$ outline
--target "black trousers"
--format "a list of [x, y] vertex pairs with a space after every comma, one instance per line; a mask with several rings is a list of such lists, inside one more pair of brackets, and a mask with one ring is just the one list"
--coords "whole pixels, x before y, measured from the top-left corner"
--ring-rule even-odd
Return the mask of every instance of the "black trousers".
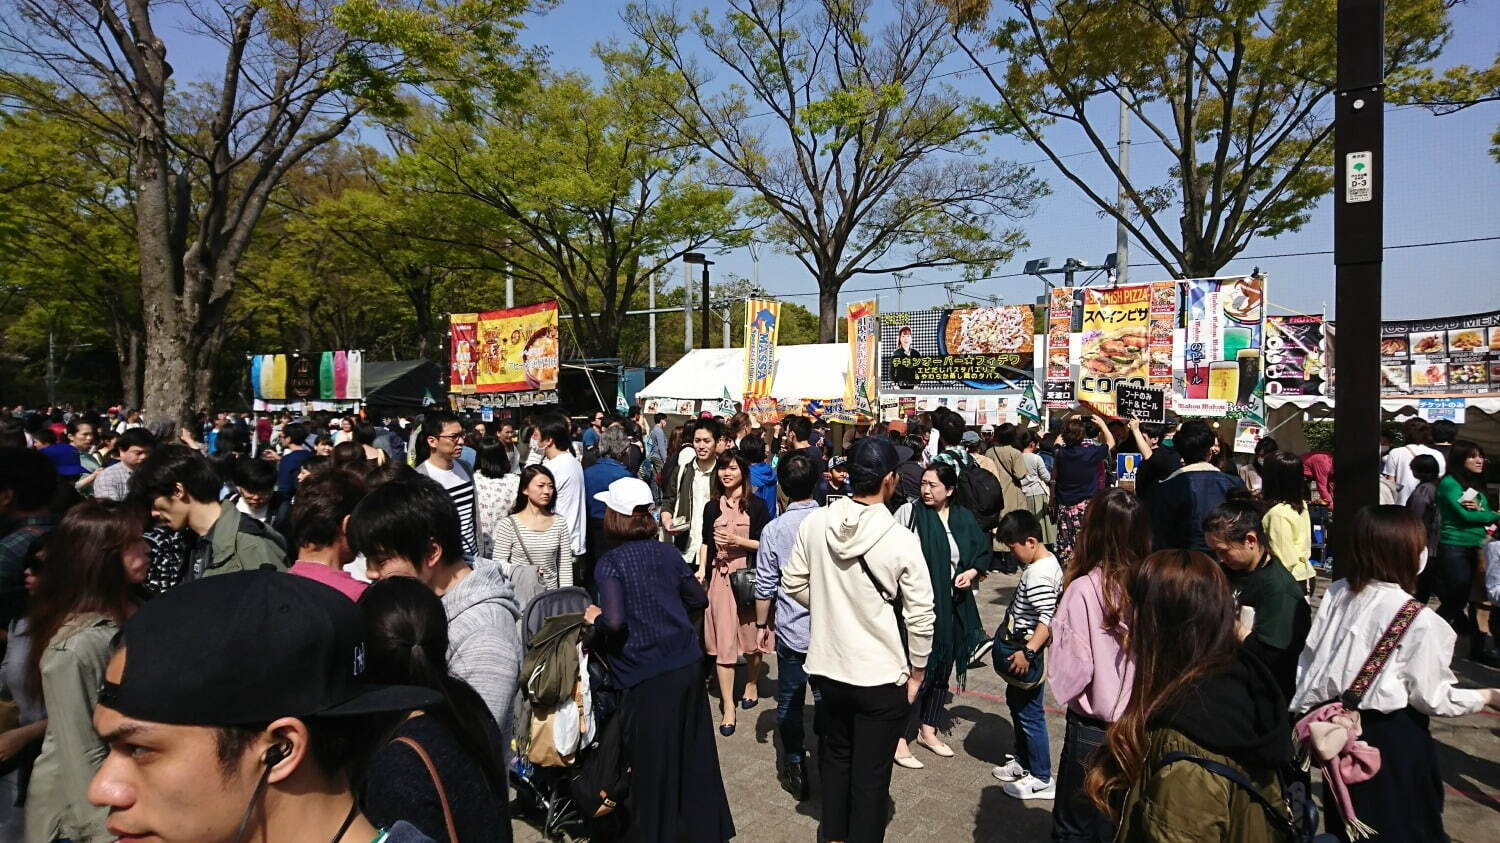
[[1092, 755], [1104, 744], [1108, 725], [1105, 721], [1079, 714], [1069, 709], [1067, 713], [1064, 739], [1056, 777], [1058, 791], [1052, 814], [1052, 841], [1088, 841], [1092, 843], [1109, 843], [1114, 837], [1115, 825], [1107, 816], [1100, 812], [1084, 792], [1085, 778], [1092, 765]]
[[819, 765], [823, 798], [822, 839], [862, 843], [878, 843], [883, 840], [889, 815], [889, 790], [894, 752], [910, 711], [905, 685], [857, 686], [814, 675], [810, 680], [822, 696], [815, 710], [815, 726], [819, 739]]
[[1435, 596], [1440, 601], [1436, 613], [1450, 624], [1461, 638], [1477, 630], [1467, 613], [1471, 585], [1478, 568], [1479, 548], [1441, 544], [1430, 554], [1427, 566], [1419, 578], [1418, 599], [1425, 601], [1430, 596]]

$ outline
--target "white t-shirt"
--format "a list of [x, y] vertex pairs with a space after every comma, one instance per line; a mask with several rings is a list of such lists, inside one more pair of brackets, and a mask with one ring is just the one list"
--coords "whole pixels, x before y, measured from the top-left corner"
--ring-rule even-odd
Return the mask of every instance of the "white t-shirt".
[[1410, 495], [1420, 482], [1412, 473], [1410, 469], [1411, 461], [1418, 455], [1426, 454], [1434, 457], [1437, 461], [1439, 477], [1445, 473], [1445, 459], [1441, 452], [1425, 445], [1406, 445], [1391, 450], [1387, 455], [1383, 474], [1397, 484], [1399, 490], [1397, 498], [1397, 504], [1405, 505]]
[[[570, 525], [588, 525], [585, 495], [585, 485], [582, 466], [578, 459], [570, 453], [563, 452], [542, 462], [553, 475], [555, 486], [554, 512], [564, 516]], [[586, 549], [586, 529], [580, 527], [572, 531], [571, 542], [572, 551], [575, 556], [582, 556]]]
[[426, 465], [426, 474], [441, 484], [448, 493], [457, 508], [466, 552], [475, 555], [479, 553], [476, 538], [477, 534], [476, 525], [475, 487], [472, 477], [456, 460], [451, 469], [444, 469], [429, 461]]

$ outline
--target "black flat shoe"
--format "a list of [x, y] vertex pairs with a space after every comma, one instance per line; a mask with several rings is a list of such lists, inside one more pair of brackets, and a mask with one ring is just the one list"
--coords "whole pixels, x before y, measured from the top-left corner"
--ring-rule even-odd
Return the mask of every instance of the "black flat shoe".
[[754, 699], [740, 699], [740, 707], [747, 710], [756, 707], [759, 702], [759, 698]]
[[786, 762], [784, 768], [779, 777], [779, 781], [783, 789], [799, 802], [806, 801], [810, 794], [803, 762]]
[[736, 728], [736, 724], [724, 724], [719, 726], [719, 731], [722, 737], [731, 737], [735, 732]]

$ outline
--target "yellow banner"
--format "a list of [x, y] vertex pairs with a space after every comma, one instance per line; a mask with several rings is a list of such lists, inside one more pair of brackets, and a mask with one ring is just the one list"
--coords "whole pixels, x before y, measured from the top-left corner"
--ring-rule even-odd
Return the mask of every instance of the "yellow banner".
[[477, 334], [478, 362], [475, 391], [479, 393], [556, 389], [560, 364], [560, 345], [558, 327], [558, 308], [555, 300], [520, 308], [479, 313]]
[[878, 367], [878, 343], [880, 331], [878, 312], [878, 300], [869, 300], [849, 304], [847, 309], [850, 361], [846, 379], [846, 394], [844, 398], [844, 406], [849, 412], [864, 415], [873, 415], [877, 409]]
[[770, 396], [775, 370], [775, 351], [779, 335], [779, 319], [781, 303], [777, 301], [750, 299], [746, 305], [745, 339], [746, 361], [746, 375], [744, 393], [746, 399]]
[[1143, 386], [1148, 384], [1150, 302], [1152, 289], [1149, 284], [1105, 289], [1084, 288], [1081, 347], [1078, 387], [1078, 398], [1102, 414], [1113, 415], [1116, 407], [1115, 386], [1123, 382]]

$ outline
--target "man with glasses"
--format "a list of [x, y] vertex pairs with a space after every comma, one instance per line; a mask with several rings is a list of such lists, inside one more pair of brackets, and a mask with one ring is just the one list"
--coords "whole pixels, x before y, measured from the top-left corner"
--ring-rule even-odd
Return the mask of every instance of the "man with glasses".
[[596, 411], [592, 417], [590, 426], [584, 429], [582, 433], [581, 441], [585, 450], [597, 444], [603, 432], [605, 413], [602, 411]]
[[479, 547], [472, 466], [459, 458], [463, 443], [464, 433], [461, 421], [451, 412], [441, 411], [427, 414], [422, 423], [422, 432], [430, 451], [428, 459], [416, 467], [416, 471], [435, 480], [445, 489], [458, 511], [465, 553], [477, 555]]

